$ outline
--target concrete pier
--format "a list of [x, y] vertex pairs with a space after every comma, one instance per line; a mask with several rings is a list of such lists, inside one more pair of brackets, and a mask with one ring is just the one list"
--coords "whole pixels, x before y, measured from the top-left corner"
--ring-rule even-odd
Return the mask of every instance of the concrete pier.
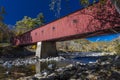
[[47, 42], [39, 42], [37, 43], [36, 56], [40, 58], [46, 58], [51, 56], [52, 57], [56, 57], [57, 55], [56, 42], [49, 42], [45, 41]]

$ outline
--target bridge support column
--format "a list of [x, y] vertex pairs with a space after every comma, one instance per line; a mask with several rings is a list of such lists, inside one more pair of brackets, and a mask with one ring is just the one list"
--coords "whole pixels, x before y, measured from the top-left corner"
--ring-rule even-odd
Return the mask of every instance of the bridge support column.
[[52, 57], [56, 57], [57, 55], [56, 42], [49, 42], [45, 41], [47, 42], [39, 42], [37, 43], [36, 56], [40, 58], [46, 58], [51, 56]]

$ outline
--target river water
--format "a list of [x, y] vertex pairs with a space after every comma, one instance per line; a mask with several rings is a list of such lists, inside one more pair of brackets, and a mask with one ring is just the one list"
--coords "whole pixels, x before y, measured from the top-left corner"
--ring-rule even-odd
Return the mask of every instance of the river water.
[[43, 73], [45, 72], [52, 73], [54, 70], [55, 69], [61, 68], [66, 66], [70, 64], [74, 64], [76, 62], [80, 62], [84, 64], [91, 63], [93, 63], [101, 57], [99, 56], [100, 57], [96, 56], [91, 56], [91, 57], [89, 56], [85, 57], [78, 55], [74, 54], [76, 55], [70, 54], [72, 55], [68, 54], [70, 55], [63, 55], [63, 54], [61, 55], [65, 57], [63, 57], [59, 56], [61, 57], [50, 58], [44, 59], [33, 58], [32, 56], [32, 58], [12, 59], [14, 58], [10, 59], [1, 59], [0, 62], [0, 80], [6, 80], [10, 79], [13, 80], [11, 79], [15, 80], [21, 77], [31, 76], [36, 74], [39, 73]]

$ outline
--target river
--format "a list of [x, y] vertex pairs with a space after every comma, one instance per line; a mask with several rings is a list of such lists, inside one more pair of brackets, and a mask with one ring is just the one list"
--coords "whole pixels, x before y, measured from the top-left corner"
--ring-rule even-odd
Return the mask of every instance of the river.
[[[64, 54], [60, 54], [60, 56], [58, 57], [52, 58], [52, 57], [45, 59], [41, 59], [32, 57], [30, 58], [22, 58], [12, 59], [14, 58], [10, 59], [1, 59], [0, 62], [0, 80], [16, 80], [22, 77], [32, 76], [36, 76], [38, 73], [42, 73], [40, 74], [45, 75], [55, 72], [56, 69], [62, 69], [69, 65], [76, 65], [76, 63], [87, 64], [96, 63], [96, 61], [100, 59], [103, 56], [80, 56], [80, 54], [78, 53], [74, 54], [74, 53], [72, 54], [68, 53], [69, 55], [65, 54], [64, 56]], [[65, 57], [62, 57], [63, 56]]]

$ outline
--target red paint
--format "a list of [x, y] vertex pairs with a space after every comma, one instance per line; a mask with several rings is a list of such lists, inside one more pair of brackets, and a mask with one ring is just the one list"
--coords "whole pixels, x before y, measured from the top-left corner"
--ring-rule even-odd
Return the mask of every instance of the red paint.
[[[81, 10], [76, 12], [62, 18], [52, 22], [43, 26], [28, 32], [23, 34], [24, 35], [18, 36], [14, 39], [14, 44], [19, 45], [25, 45], [38, 42], [41, 41], [53, 41], [68, 40], [78, 38], [82, 38], [92, 36], [103, 34], [111, 33], [113, 32], [109, 29], [113, 28], [117, 30], [118, 31], [120, 24], [120, 16], [116, 11], [114, 7], [114, 6], [111, 5], [110, 2], [107, 2], [105, 8], [101, 14], [98, 14], [94, 12], [100, 9], [97, 8], [92, 6], [88, 8], [90, 8], [92, 8], [92, 10], [87, 10], [89, 9], [87, 8]], [[100, 5], [98, 4], [100, 3], [96, 4], [94, 5]], [[92, 11], [93, 9], [94, 11]], [[116, 16], [117, 15], [119, 16]]]

